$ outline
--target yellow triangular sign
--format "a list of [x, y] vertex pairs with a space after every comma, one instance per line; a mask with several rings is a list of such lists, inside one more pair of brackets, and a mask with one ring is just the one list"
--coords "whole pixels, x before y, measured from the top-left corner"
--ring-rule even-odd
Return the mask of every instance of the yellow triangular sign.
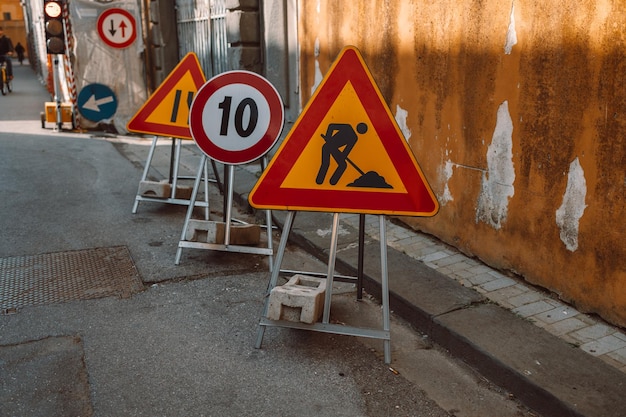
[[350, 46], [343, 49], [318, 88], [249, 195], [251, 206], [264, 209], [319, 211], [421, 216], [432, 216], [438, 211], [439, 205], [420, 168], [377, 87], [360, 53], [355, 47]]
[[159, 136], [167, 136], [185, 139], [192, 139], [189, 124], [189, 110], [194, 96], [206, 80], [195, 53], [191, 52], [185, 56], [127, 124], [128, 131], [151, 134]]

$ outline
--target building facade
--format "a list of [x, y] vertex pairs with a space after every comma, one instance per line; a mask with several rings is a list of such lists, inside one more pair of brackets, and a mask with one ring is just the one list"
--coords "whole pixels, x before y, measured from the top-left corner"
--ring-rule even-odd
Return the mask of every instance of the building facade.
[[3, 28], [6, 36], [10, 37], [15, 47], [18, 42], [25, 47], [28, 52], [28, 48], [27, 35], [25, 26], [23, 10], [20, 0], [3, 0], [0, 4], [0, 24]]

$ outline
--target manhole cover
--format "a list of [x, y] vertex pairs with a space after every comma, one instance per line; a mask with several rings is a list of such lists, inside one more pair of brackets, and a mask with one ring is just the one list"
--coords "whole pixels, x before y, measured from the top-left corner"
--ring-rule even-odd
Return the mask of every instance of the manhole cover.
[[0, 258], [0, 311], [9, 312], [21, 307], [114, 296], [126, 298], [142, 290], [143, 286], [127, 248], [122, 246], [119, 247], [99, 248], [28, 256]]

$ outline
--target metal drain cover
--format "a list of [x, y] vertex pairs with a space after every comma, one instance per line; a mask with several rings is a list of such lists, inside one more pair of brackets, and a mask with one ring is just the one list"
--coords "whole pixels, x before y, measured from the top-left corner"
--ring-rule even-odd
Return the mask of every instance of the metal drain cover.
[[0, 311], [9, 312], [21, 307], [65, 302], [73, 300], [81, 300], [116, 296], [122, 298], [128, 298], [134, 293], [141, 291], [143, 286], [129, 252], [125, 246], [112, 247], [62, 252], [28, 256], [0, 258]]

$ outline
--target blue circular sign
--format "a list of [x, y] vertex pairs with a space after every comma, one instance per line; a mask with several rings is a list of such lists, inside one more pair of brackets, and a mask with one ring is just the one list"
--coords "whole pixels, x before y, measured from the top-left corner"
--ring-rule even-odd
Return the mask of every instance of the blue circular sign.
[[117, 98], [111, 89], [107, 86], [102, 84], [95, 83], [85, 86], [80, 92], [77, 99], [78, 109], [82, 116], [91, 121], [95, 122], [99, 122], [105, 119], [111, 118], [116, 112], [118, 104]]

